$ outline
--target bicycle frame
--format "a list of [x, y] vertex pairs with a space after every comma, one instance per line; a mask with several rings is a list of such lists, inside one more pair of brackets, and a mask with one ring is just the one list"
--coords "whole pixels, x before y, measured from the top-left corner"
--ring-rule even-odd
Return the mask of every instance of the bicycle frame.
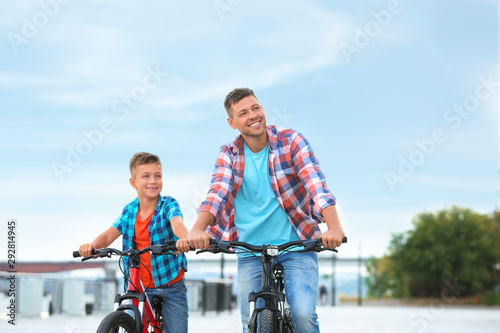
[[[134, 257], [135, 258], [131, 258], [131, 265], [129, 268], [129, 279], [126, 293], [116, 295], [115, 302], [114, 311], [120, 311], [133, 310], [136, 323], [136, 331], [139, 332], [147, 333], [149, 325], [153, 328], [153, 332], [157, 333], [161, 333], [160, 324], [155, 317], [153, 309], [139, 275], [139, 259]], [[132, 304], [121, 304], [125, 300], [131, 300]]]

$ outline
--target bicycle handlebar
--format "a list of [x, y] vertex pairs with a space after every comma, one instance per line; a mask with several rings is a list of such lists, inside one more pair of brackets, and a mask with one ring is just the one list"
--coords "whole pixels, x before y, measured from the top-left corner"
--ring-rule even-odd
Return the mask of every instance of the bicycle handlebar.
[[[210, 245], [211, 249], [205, 249], [197, 251], [196, 253], [210, 252], [213, 253], [229, 253], [233, 254], [236, 253], [236, 247], [242, 247], [252, 252], [258, 253], [262, 253], [268, 248], [273, 245], [266, 245], [256, 246], [248, 243], [237, 241], [223, 241], [214, 239], [210, 239]], [[331, 251], [338, 252], [335, 248], [327, 248], [323, 247], [322, 241], [321, 237], [317, 239], [309, 240], [303, 240], [287, 242], [280, 245], [276, 245], [278, 251], [284, 251], [290, 248], [295, 247], [303, 247], [303, 249], [297, 252], [305, 252], [312, 251], [319, 252], [327, 250]], [[343, 237], [342, 243], [347, 243], [347, 237]]]
[[[122, 251], [112, 248], [93, 249], [91, 255], [83, 258], [82, 261], [84, 261], [95, 258], [110, 257], [113, 255], [118, 255], [123, 256], [130, 257], [138, 255], [145, 253], [150, 252], [155, 255], [163, 255], [167, 254], [174, 255], [177, 250], [175, 241], [168, 241], [163, 245], [154, 245], [146, 247], [141, 250], [138, 250], [131, 248], [126, 251]], [[73, 251], [73, 258], [81, 257], [79, 251]]]

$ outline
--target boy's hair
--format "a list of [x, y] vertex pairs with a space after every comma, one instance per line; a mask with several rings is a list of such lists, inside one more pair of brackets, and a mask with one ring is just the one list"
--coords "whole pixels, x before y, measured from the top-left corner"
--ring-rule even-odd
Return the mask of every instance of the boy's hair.
[[236, 88], [226, 95], [225, 101], [224, 102], [224, 106], [228, 115], [231, 119], [233, 118], [233, 114], [232, 105], [235, 103], [248, 96], [252, 96], [256, 98], [257, 99], [252, 89], [246, 88]]
[[145, 164], [154, 163], [158, 163], [161, 167], [161, 162], [159, 157], [156, 155], [146, 152], [139, 152], [135, 154], [134, 154], [130, 161], [129, 167], [130, 169], [131, 176], [134, 177], [135, 171], [137, 167], [137, 166]]

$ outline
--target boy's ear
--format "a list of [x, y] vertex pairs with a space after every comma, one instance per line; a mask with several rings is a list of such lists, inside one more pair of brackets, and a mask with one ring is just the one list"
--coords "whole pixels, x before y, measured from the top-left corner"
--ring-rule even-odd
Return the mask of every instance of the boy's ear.
[[135, 180], [132, 178], [130, 178], [129, 181], [131, 186], [135, 189], [137, 189], [137, 187], [135, 183]]

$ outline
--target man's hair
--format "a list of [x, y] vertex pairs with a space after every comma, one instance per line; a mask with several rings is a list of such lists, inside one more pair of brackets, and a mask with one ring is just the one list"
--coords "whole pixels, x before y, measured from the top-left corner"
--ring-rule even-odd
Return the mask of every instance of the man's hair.
[[130, 162], [129, 166], [131, 175], [133, 178], [137, 167], [137, 166], [145, 164], [154, 163], [158, 163], [161, 167], [161, 162], [159, 157], [156, 155], [146, 152], [139, 152], [135, 154], [134, 154], [130, 161]]
[[224, 106], [229, 117], [232, 118], [233, 116], [233, 112], [232, 108], [233, 104], [238, 102], [242, 99], [248, 96], [252, 96], [256, 98], [255, 94], [254, 94], [253, 90], [252, 90], [248, 88], [236, 88], [226, 95], [225, 101], [224, 102]]

